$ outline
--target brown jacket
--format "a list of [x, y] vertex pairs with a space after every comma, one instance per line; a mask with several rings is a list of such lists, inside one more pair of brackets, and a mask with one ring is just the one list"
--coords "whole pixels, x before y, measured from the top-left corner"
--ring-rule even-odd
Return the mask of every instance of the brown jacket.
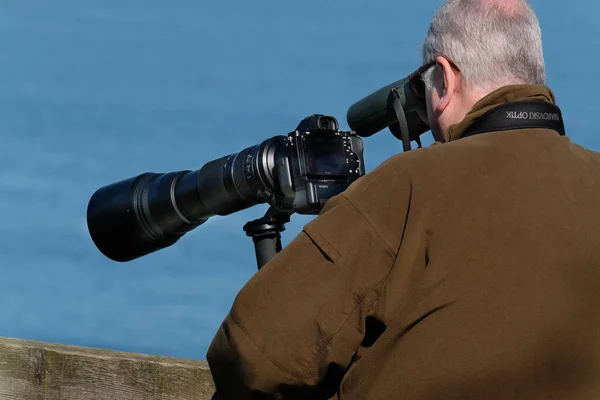
[[545, 85], [504, 87], [481, 100], [461, 123], [450, 129], [450, 142], [394, 156], [329, 202], [319, 217], [308, 223], [298, 237], [244, 286], [206, 355], [221, 399], [340, 399], [347, 400], [440, 399], [600, 399], [600, 154], [587, 150], [549, 129], [528, 129], [494, 132], [459, 139], [472, 120], [494, 106], [519, 100], [534, 99], [555, 103], [553, 94]]

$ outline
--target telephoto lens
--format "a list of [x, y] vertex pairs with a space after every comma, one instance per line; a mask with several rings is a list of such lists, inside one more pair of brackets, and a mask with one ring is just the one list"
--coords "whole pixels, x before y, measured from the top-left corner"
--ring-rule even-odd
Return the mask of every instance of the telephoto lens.
[[100, 188], [92, 196], [88, 205], [87, 214], [88, 229], [97, 248], [107, 257], [118, 262], [130, 261], [174, 244], [186, 233], [202, 224], [210, 217], [216, 215], [224, 216], [269, 201], [266, 195], [276, 182], [273, 173], [276, 164], [281, 157], [285, 157], [285, 136], [276, 136], [260, 144], [207, 163], [200, 170], [165, 173], [147, 173]]

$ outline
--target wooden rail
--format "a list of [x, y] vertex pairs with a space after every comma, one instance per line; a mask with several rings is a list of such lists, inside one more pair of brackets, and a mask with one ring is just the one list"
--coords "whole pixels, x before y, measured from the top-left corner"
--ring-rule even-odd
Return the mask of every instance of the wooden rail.
[[0, 338], [0, 399], [13, 400], [186, 400], [210, 400], [214, 388], [208, 366], [206, 362], [87, 348], [3, 338]]

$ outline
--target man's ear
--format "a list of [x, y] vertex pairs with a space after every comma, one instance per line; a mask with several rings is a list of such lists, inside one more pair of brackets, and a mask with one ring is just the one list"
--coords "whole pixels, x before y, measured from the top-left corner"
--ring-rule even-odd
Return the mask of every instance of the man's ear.
[[442, 75], [443, 87], [440, 93], [440, 101], [436, 111], [441, 114], [448, 106], [451, 100], [456, 94], [458, 87], [458, 78], [455, 73], [452, 67], [446, 58], [440, 56], [436, 58], [437, 66], [439, 67], [439, 71]]

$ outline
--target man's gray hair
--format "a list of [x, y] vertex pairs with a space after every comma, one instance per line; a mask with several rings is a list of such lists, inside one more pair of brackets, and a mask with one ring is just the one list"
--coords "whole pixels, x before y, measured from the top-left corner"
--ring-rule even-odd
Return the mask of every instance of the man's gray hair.
[[[427, 63], [434, 60], [439, 56], [445, 56], [457, 65], [467, 85], [472, 88], [491, 91], [505, 85], [516, 84], [543, 84], [546, 77], [539, 21], [527, 0], [509, 0], [504, 2], [496, 0], [446, 0], [434, 17], [423, 46], [423, 62]], [[424, 74], [425, 85], [431, 90], [432, 84], [432, 68]]]

